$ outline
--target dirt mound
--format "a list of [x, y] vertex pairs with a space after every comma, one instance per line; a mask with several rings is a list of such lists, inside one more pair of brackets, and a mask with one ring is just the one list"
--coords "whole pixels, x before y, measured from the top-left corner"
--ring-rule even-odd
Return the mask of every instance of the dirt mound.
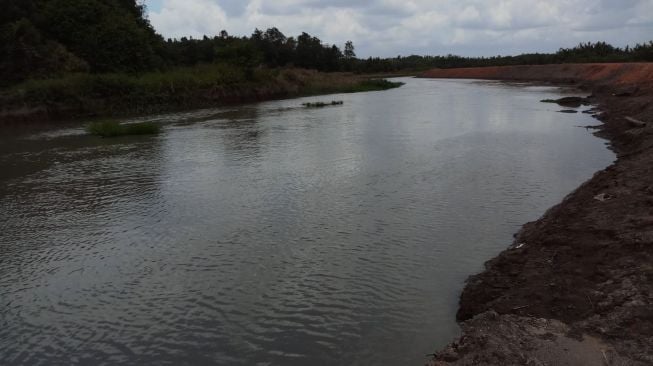
[[[543, 361], [529, 364], [547, 364], [531, 348], [522, 351], [504, 346], [510, 331], [524, 338], [535, 337], [541, 330], [534, 321], [520, 327], [514, 317], [560, 321], [573, 332], [600, 340], [602, 349], [614, 349], [614, 359], [603, 359], [603, 364], [653, 364], [653, 63], [640, 64], [598, 64], [527, 66], [441, 70], [432, 70], [425, 74], [431, 77], [476, 78], [550, 82], [564, 82], [575, 81], [577, 86], [593, 94], [589, 100], [601, 110], [599, 118], [605, 123], [596, 134], [608, 138], [618, 157], [615, 163], [595, 175], [537, 221], [526, 224], [516, 236], [513, 244], [497, 257], [487, 262], [485, 271], [469, 278], [461, 296], [458, 320], [462, 321], [463, 336], [446, 350], [436, 354], [437, 364], [474, 364], [469, 360], [485, 360], [484, 364], [526, 364], [523, 358]], [[487, 321], [480, 321], [489, 312], [498, 314], [497, 326], [487, 327]], [[564, 346], [552, 341], [545, 346], [565, 358]], [[501, 361], [492, 361], [497, 354], [505, 356]], [[456, 346], [455, 358], [449, 350]], [[559, 360], [554, 364], [566, 364]]]
[[570, 64], [509, 66], [449, 69], [433, 69], [421, 74], [421, 77], [434, 78], [461, 78], [530, 81], [539, 81], [565, 83], [577, 83], [591, 85], [594, 89], [601, 86], [618, 87], [623, 87], [635, 84], [649, 90], [653, 89], [653, 63], [607, 63], [602, 64]]
[[467, 336], [452, 344], [437, 355], [438, 361], [433, 361], [429, 366], [446, 365], [453, 362], [460, 365], [503, 365], [549, 365], [572, 366], [621, 365], [646, 365], [640, 362], [632, 362], [620, 356], [611, 346], [592, 336], [577, 334], [565, 324], [556, 320], [510, 315], [500, 316], [495, 312], [486, 312], [463, 324], [463, 331]]

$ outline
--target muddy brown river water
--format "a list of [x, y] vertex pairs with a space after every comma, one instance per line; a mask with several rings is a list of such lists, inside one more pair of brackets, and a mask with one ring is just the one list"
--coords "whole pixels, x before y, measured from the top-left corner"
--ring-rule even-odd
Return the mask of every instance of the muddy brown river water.
[[[589, 115], [555, 113], [562, 108], [538, 100], [562, 96], [564, 89], [488, 82], [405, 78], [406, 86], [388, 91], [304, 98], [149, 117], [164, 127], [161, 135], [102, 139], [85, 135], [82, 127], [5, 129], [0, 137], [0, 359], [1, 365], [307, 365], [421, 365], [428, 354], [448, 343], [459, 331], [455, 321], [458, 297], [466, 277], [482, 269], [482, 263], [507, 247], [520, 225], [538, 217], [596, 171], [611, 163], [615, 155], [583, 126], [598, 124]], [[300, 107], [303, 102], [343, 100], [343, 105], [312, 109]]]

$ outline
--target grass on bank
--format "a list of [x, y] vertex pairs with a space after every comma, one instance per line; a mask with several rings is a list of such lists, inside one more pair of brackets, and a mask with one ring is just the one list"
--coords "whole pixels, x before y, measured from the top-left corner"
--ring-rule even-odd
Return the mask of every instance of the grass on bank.
[[87, 132], [92, 135], [103, 137], [113, 137], [133, 135], [143, 135], [156, 134], [160, 132], [161, 128], [160, 126], [154, 123], [150, 122], [127, 124], [122, 124], [116, 121], [110, 121], [105, 121], [93, 122], [87, 126]]
[[323, 94], [359, 92], [390, 89], [403, 84], [380, 79], [369, 79], [357, 75], [342, 73], [323, 73], [312, 70], [288, 68], [271, 69], [265, 68], [248, 69], [233, 64], [207, 64], [139, 74], [91, 74], [85, 73], [65, 75], [57, 78], [30, 80], [7, 89], [0, 90], [0, 103], [5, 111], [42, 108], [59, 119], [94, 116], [111, 117], [148, 114], [177, 110], [212, 107], [224, 104]]

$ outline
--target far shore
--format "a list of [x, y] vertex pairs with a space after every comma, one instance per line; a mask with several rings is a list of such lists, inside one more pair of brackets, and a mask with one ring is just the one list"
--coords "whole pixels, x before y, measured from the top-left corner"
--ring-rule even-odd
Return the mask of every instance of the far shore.
[[375, 75], [360, 75], [342, 72], [329, 73], [297, 68], [259, 69], [248, 75], [240, 68], [217, 64], [139, 75], [115, 74], [73, 74], [59, 78], [28, 81], [8, 89], [0, 90], [0, 125], [23, 125], [37, 123], [52, 123], [82, 119], [140, 116], [144, 115], [188, 110], [296, 97], [384, 90], [401, 86], [402, 83], [392, 82]]
[[598, 112], [597, 117], [604, 123], [595, 134], [608, 139], [618, 158], [614, 164], [599, 172], [536, 221], [525, 224], [509, 247], [497, 257], [487, 262], [484, 271], [469, 278], [462, 293], [457, 317], [462, 327], [462, 336], [444, 349], [436, 352], [429, 364], [444, 365], [572, 364], [577, 365], [649, 365], [653, 363], [653, 218], [653, 173], [653, 63], [573, 64], [452, 69], [435, 69], [423, 73], [421, 77], [485, 79], [572, 85], [585, 92]]

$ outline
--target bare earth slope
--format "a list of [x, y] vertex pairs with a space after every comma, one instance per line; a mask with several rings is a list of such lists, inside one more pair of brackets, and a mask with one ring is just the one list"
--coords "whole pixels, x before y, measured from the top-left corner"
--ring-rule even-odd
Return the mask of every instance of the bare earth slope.
[[423, 77], [491, 79], [573, 84], [586, 91], [601, 112], [597, 117], [605, 123], [597, 133], [609, 139], [619, 158], [614, 164], [596, 174], [538, 220], [524, 225], [509, 248], [487, 263], [484, 271], [469, 278], [461, 296], [457, 319], [462, 322], [463, 336], [433, 357], [432, 365], [453, 365], [653, 365], [653, 63], [635, 63], [631, 64], [582, 64], [430, 70]]

